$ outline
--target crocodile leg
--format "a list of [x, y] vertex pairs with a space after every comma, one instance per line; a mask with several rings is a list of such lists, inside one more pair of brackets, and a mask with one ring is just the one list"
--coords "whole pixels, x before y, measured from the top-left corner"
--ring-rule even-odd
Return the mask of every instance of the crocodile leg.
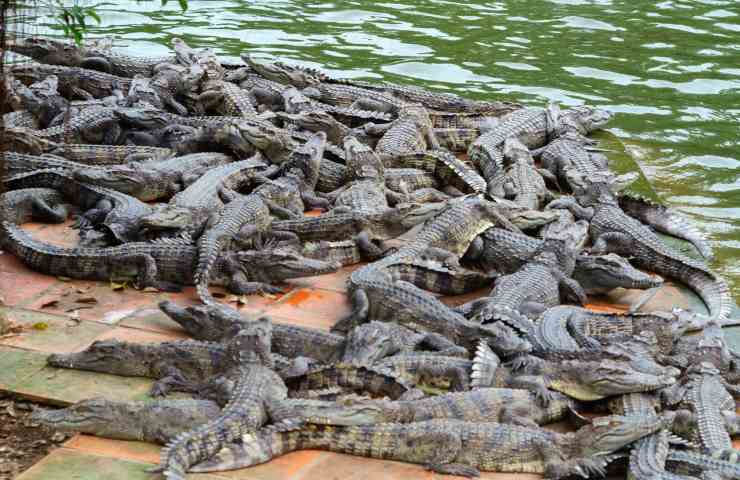
[[367, 321], [369, 315], [370, 303], [367, 293], [361, 289], [357, 289], [352, 295], [353, 311], [348, 315], [337, 322], [331, 329], [332, 333], [343, 332], [350, 332], [355, 326]]

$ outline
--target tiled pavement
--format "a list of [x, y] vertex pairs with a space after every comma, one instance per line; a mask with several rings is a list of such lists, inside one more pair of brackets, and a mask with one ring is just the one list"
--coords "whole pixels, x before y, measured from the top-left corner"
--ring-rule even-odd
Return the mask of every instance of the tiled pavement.
[[[95, 340], [110, 338], [140, 342], [156, 342], [185, 337], [184, 332], [155, 308], [158, 301], [168, 299], [181, 303], [195, 303], [194, 291], [191, 287], [180, 293], [142, 292], [130, 289], [115, 290], [109, 284], [58, 279], [30, 271], [11, 255], [4, 254], [0, 256], [0, 290], [8, 317], [25, 328], [19, 335], [0, 338], [0, 388], [42, 402], [64, 405], [95, 396], [121, 400], [146, 398], [150, 380], [45, 367], [47, 353], [80, 351]], [[150, 444], [102, 439], [78, 434], [18, 478], [23, 480], [86, 479], [148, 479], [153, 477], [144, 470], [157, 462], [159, 447]], [[440, 477], [417, 466], [393, 462], [379, 461], [322, 452], [304, 451], [290, 454], [264, 465], [239, 471], [191, 478], [235, 478], [269, 480], [322, 478], [347, 480], [365, 478], [399, 479]], [[245, 305], [232, 304], [246, 312], [268, 314], [276, 321], [327, 329], [350, 310], [345, 293], [345, 282], [352, 268], [346, 268], [334, 274], [292, 281], [286, 294], [272, 297], [249, 296]], [[35, 237], [59, 244], [69, 244], [75, 241], [68, 228], [28, 225]], [[627, 292], [593, 305], [595, 309], [627, 307], [618, 303], [634, 295]], [[668, 285], [653, 302], [674, 301], [681, 296]], [[443, 299], [452, 304], [459, 304], [475, 295]], [[487, 474], [483, 477], [502, 479], [515, 476], [503, 474]], [[520, 479], [540, 477], [531, 475], [515, 475]]]

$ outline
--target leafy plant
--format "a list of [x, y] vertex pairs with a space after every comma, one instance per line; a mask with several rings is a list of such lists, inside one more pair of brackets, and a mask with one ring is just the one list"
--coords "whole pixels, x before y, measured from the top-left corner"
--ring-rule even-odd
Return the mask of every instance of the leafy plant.
[[[48, 5], [53, 15], [53, 17], [61, 27], [65, 36], [74, 40], [77, 45], [81, 45], [84, 36], [88, 29], [88, 25], [93, 21], [100, 25], [101, 20], [94, 6], [86, 7], [80, 6], [76, 0], [72, 6], [65, 6], [63, 0], [50, 0]], [[179, 6], [184, 13], [188, 8], [188, 0], [178, 0]], [[165, 7], [169, 0], [161, 0], [161, 6]]]

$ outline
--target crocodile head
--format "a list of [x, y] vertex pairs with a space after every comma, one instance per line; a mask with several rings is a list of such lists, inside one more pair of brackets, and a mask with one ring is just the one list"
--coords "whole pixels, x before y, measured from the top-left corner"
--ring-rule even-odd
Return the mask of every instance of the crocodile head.
[[281, 93], [284, 103], [285, 112], [289, 114], [298, 114], [304, 111], [307, 105], [311, 104], [311, 99], [310, 99], [295, 87], [290, 87]]
[[569, 169], [566, 174], [568, 183], [573, 189], [573, 192], [579, 204], [586, 207], [598, 204], [609, 204], [618, 205], [617, 199], [612, 189], [617, 178], [610, 172], [600, 172], [591, 174], [587, 176], [581, 175], [574, 169]]
[[27, 37], [29, 38], [16, 39], [9, 41], [7, 45], [8, 50], [21, 55], [27, 56], [41, 63], [74, 67], [79, 66], [83, 63], [85, 57], [84, 50], [69, 42], [61, 41], [48, 38], [36, 37]]
[[614, 115], [608, 111], [586, 106], [579, 106], [569, 109], [561, 114], [559, 120], [562, 131], [574, 130], [581, 134], [585, 135], [601, 128], [607, 124]]
[[578, 255], [577, 260], [577, 267], [575, 278], [583, 286], [592, 289], [605, 289], [609, 290], [620, 287], [630, 289], [644, 289], [662, 286], [663, 280], [659, 277], [641, 272], [632, 266], [628, 260], [614, 253], [603, 255]]
[[284, 174], [292, 174], [301, 179], [303, 183], [313, 189], [318, 181], [321, 164], [326, 146], [327, 138], [325, 132], [316, 132], [302, 145], [296, 148], [291, 152], [289, 160], [281, 167]]
[[230, 337], [240, 329], [242, 324], [252, 320], [243, 316], [240, 312], [223, 303], [215, 303], [211, 305], [200, 305], [184, 307], [166, 299], [158, 304], [159, 308], [171, 319], [180, 325], [190, 336], [199, 340], [219, 341], [226, 337]]
[[149, 369], [148, 360], [143, 352], [143, 345], [135, 344], [113, 340], [94, 341], [88, 348], [80, 352], [60, 354], [52, 354], [47, 357], [47, 364], [54, 367], [85, 370], [128, 376], [144, 376]]
[[146, 130], [151, 130], [165, 127], [170, 124], [170, 117], [164, 114], [159, 110], [153, 107], [141, 107], [137, 108], [118, 108], [114, 110], [115, 115], [124, 123], [133, 127]]
[[549, 387], [554, 390], [559, 391], [575, 399], [586, 401], [603, 399], [609, 396], [630, 393], [652, 391], [675, 384], [676, 380], [674, 371], [668, 370], [665, 374], [658, 375], [639, 372], [626, 363], [606, 359], [598, 362], [571, 360], [558, 363], [551, 373]]
[[101, 398], [94, 398], [81, 401], [64, 409], [53, 410], [47, 409], [37, 409], [33, 411], [30, 418], [32, 422], [39, 423], [55, 430], [90, 433], [105, 437], [120, 435], [121, 430], [126, 428], [126, 404], [114, 402]]
[[273, 81], [286, 85], [292, 85], [298, 88], [304, 88], [316, 84], [320, 82], [320, 78], [316, 76], [314, 72], [296, 67], [283, 64], [279, 62], [262, 64], [254, 61], [248, 53], [242, 53], [241, 58], [256, 72], [267, 79]]
[[146, 201], [156, 200], [160, 195], [158, 189], [152, 190], [152, 187], [158, 184], [156, 176], [149, 170], [136, 168], [134, 164], [130, 164], [125, 166], [112, 166], [105, 169], [84, 168], [73, 170], [73, 179], [81, 182], [113, 189], [119, 192], [133, 196], [141, 200]]
[[399, 334], [398, 327], [383, 322], [373, 321], [372, 322], [358, 326], [347, 335], [345, 350], [343, 361], [369, 365], [385, 357], [398, 353], [399, 347], [394, 336]]
[[275, 248], [271, 249], [241, 251], [236, 254], [239, 262], [250, 270], [257, 270], [262, 271], [264, 276], [273, 281], [279, 281], [296, 278], [319, 275], [335, 272], [342, 266], [335, 262], [326, 262], [305, 257], [287, 248]]
[[496, 322], [484, 325], [472, 324], [477, 325], [476, 330], [479, 338], [484, 339], [489, 346], [495, 351], [495, 353], [504, 357], [519, 354], [531, 352], [532, 348], [531, 343], [521, 337], [510, 327], [502, 322]]
[[438, 214], [445, 208], [445, 203], [441, 202], [420, 204], [404, 202], [397, 204], [394, 208], [387, 210], [383, 213], [383, 218], [386, 223], [391, 224], [399, 225], [404, 231], [412, 228], [417, 225], [422, 223]]
[[608, 454], [614, 452], [631, 443], [643, 437], [658, 431], [671, 425], [675, 416], [675, 412], [667, 412], [661, 415], [607, 416], [594, 419], [591, 423], [584, 426], [574, 433], [575, 441], [570, 445], [579, 452], [578, 456], [589, 457]]
[[333, 116], [325, 112], [319, 111], [307, 111], [295, 114], [290, 114], [282, 112], [276, 112], [279, 117], [296, 123], [302, 127], [313, 132], [330, 130], [336, 126], [338, 122], [334, 118]]
[[344, 142], [344, 147], [346, 158], [346, 163], [351, 176], [355, 179], [380, 179], [384, 173], [384, 164], [376, 153], [367, 145], [361, 142], [355, 137], [350, 135], [345, 137]]
[[228, 357], [239, 366], [246, 363], [259, 363], [272, 366], [271, 351], [271, 346], [273, 329], [271, 320], [265, 316], [255, 321], [243, 324], [241, 328], [228, 343], [226, 347]]
[[[278, 148], [282, 150], [288, 150], [292, 145], [292, 140], [286, 132], [279, 128], [266, 125], [251, 123], [238, 124], [239, 133], [251, 144], [256, 148], [263, 151], [267, 151], [274, 148]], [[271, 156], [266, 153], [269, 158]], [[274, 161], [271, 157], [270, 160]]]
[[142, 229], [154, 230], [173, 229], [183, 229], [192, 225], [196, 220], [194, 212], [191, 209], [176, 207], [168, 205], [163, 208], [156, 210], [152, 213], [141, 218], [140, 225]]

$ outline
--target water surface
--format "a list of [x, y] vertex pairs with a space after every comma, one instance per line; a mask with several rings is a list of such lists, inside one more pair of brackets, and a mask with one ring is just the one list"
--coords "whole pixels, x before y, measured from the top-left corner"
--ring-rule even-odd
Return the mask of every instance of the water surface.
[[[125, 1], [97, 3], [104, 24], [92, 30], [92, 35], [114, 35], [123, 49], [142, 55], [164, 54], [173, 37], [182, 37], [193, 46], [208, 46], [235, 61], [242, 50], [259, 56], [319, 67], [337, 75], [411, 83], [481, 99], [499, 98], [540, 106], [552, 98], [567, 106], [589, 103], [618, 113], [608, 129], [621, 139], [652, 181], [661, 199], [690, 217], [713, 242], [717, 258], [713, 265], [732, 285], [736, 299], [740, 291], [740, 62], [740, 6], [736, 1], [712, 0], [671, 1], [623, 0], [454, 1], [442, 0], [378, 2], [364, 1], [318, 2], [304, 1], [220, 1], [190, 0], [190, 8], [184, 15], [173, 0], [163, 9], [158, 1]], [[29, 31], [48, 32], [43, 18]]]

